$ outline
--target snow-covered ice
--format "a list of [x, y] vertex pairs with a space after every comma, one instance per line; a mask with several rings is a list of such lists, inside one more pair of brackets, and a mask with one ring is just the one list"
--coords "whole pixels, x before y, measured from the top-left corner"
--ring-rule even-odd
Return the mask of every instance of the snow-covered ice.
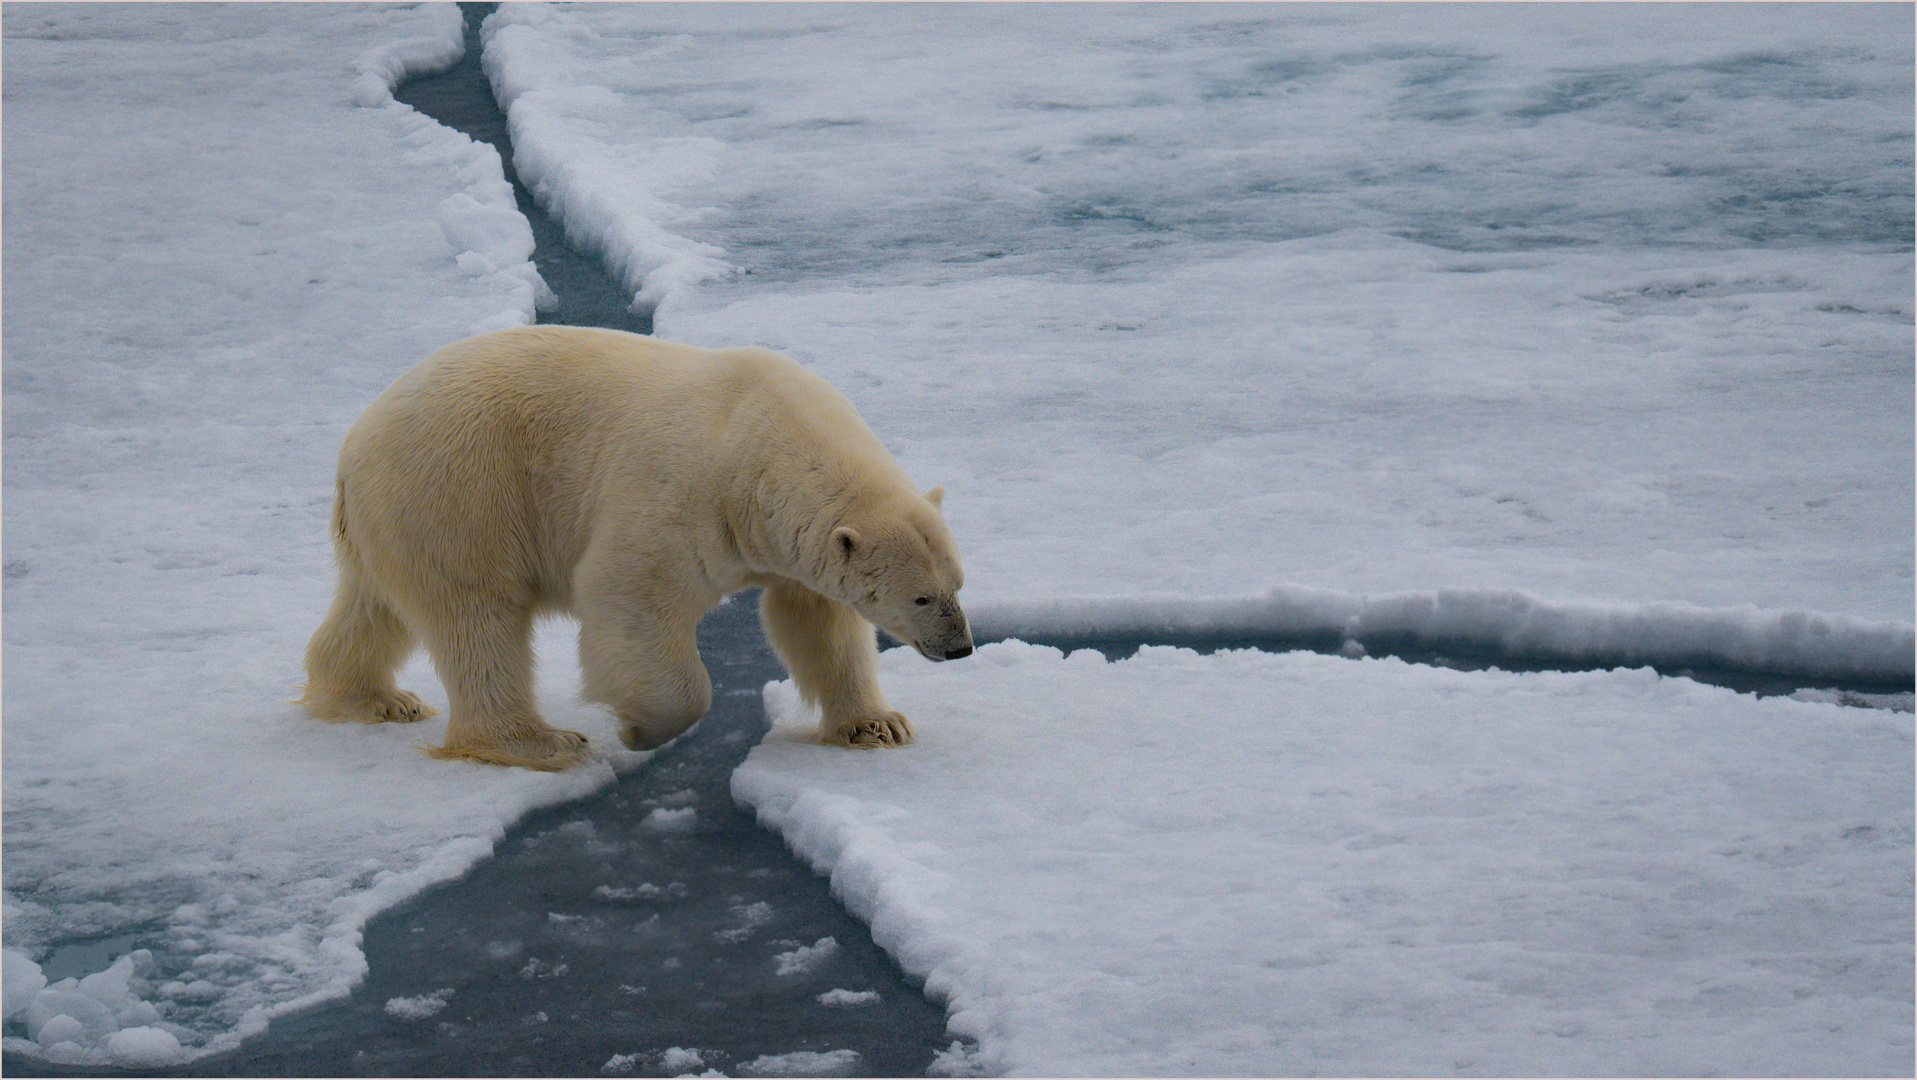
[[834, 938], [826, 937], [809, 946], [798, 946], [775, 957], [777, 975], [783, 977], [810, 973], [839, 951], [839, 944]]
[[141, 976], [150, 965], [151, 953], [137, 949], [121, 957], [106, 969], [80, 978], [65, 978], [49, 985], [30, 960], [8, 953], [8, 1017], [17, 1021], [29, 1039], [40, 1046], [51, 1061], [68, 1064], [88, 1063], [103, 1052], [113, 1063], [133, 1067], [152, 1067], [176, 1064], [186, 1056], [179, 1036], [191, 1034], [178, 1026], [164, 1022], [158, 1009], [143, 997]]
[[[1911, 1073], [1911, 720], [1907, 698], [1752, 698], [1631, 667], [1706, 662], [1859, 682], [1909, 680], [1912, 667], [1912, 14], [1908, 5], [1650, 6], [512, 5], [488, 21], [486, 67], [509, 110], [519, 172], [580, 245], [604, 254], [674, 339], [783, 348], [841, 386], [922, 484], [943, 483], [980, 630], [1006, 635], [1175, 629], [1423, 638], [1627, 669], [1571, 675], [1449, 672], [1386, 660], [1149, 649], [1124, 662], [1007, 641], [941, 667], [889, 654], [888, 689], [921, 730], [909, 751], [853, 755], [805, 745], [789, 689], [767, 691], [779, 728], [737, 775], [735, 791], [823, 870], [884, 945], [953, 1009], [939, 1073]], [[364, 970], [358, 930], [372, 914], [471, 865], [525, 811], [589, 792], [645, 758], [614, 749], [560, 777], [447, 765], [412, 751], [439, 727], [336, 728], [285, 704], [331, 585], [325, 521], [338, 438], [390, 378], [446, 340], [531, 319], [547, 295], [494, 153], [390, 100], [395, 80], [458, 55], [451, 5], [9, 6], [5, 7], [5, 1046], [83, 1064], [157, 1065], [227, 1046], [285, 1010], [344, 992]], [[612, 725], [578, 704], [569, 627], [542, 630], [541, 706], [606, 749]], [[49, 947], [113, 934], [142, 947], [87, 979], [46, 979]], [[740, 1071], [845, 1071], [847, 1051], [737, 1063]], [[440, 689], [423, 660], [404, 679], [432, 700]], [[686, 827], [693, 809], [659, 805], [655, 825]]]
[[662, 1068], [675, 1072], [701, 1068], [706, 1064], [699, 1050], [676, 1047], [672, 1047], [665, 1052], [662, 1059]]
[[[1805, 609], [1908, 624], [1912, 600], [1908, 11], [1891, 8], [1205, 7], [666, 7], [512, 5], [488, 23], [487, 67], [508, 110], [520, 174], [583, 245], [603, 250], [651, 300], [660, 335], [705, 344], [760, 342], [798, 355], [847, 391], [916, 477], [945, 485], [968, 562], [967, 604], [985, 618], [1010, 601], [1161, 593], [1231, 597], [1289, 583], [1364, 595], [1445, 588], [1514, 589], [1544, 600]], [[637, 215], [703, 247], [665, 251], [620, 216]]]
[[877, 1003], [881, 997], [876, 991], [853, 991], [840, 988], [817, 995], [818, 1002], [822, 1005], [834, 1008], [857, 1008]]
[[680, 833], [689, 832], [697, 827], [698, 811], [690, 807], [674, 809], [663, 808], [652, 809], [641, 822], [643, 828], [662, 833]]
[[854, 1051], [842, 1049], [824, 1052], [798, 1051], [773, 1055], [765, 1055], [739, 1065], [740, 1072], [748, 1076], [782, 1077], [843, 1076], [853, 1075], [860, 1062], [860, 1055]]
[[974, 1040], [987, 1071], [1037, 1075], [1885, 1075], [1907, 1071], [1911, 1050], [1911, 723], [1908, 714], [1746, 696], [1645, 670], [1523, 674], [1454, 671], [1375, 659], [1148, 648], [1126, 661], [1011, 642], [986, 645], [967, 663], [931, 666], [895, 650], [884, 661], [891, 703], [916, 719], [920, 737], [908, 752], [844, 756], [807, 740], [807, 716], [787, 682], [767, 689], [775, 730], [734, 775], [734, 791], [821, 871], [882, 944], [949, 1007], [952, 1034]]
[[428, 1019], [443, 1011], [454, 992], [454, 988], [444, 988], [428, 994], [409, 997], [396, 997], [388, 1000], [384, 1007], [385, 1012], [400, 1019], [413, 1021]]

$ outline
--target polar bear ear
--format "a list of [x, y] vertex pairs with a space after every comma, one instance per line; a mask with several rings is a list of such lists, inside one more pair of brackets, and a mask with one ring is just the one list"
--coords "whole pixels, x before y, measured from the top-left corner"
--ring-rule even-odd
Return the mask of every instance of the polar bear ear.
[[858, 548], [861, 542], [858, 533], [849, 527], [839, 527], [832, 532], [832, 543], [836, 552], [845, 557], [851, 556]]
[[942, 486], [936, 486], [924, 493], [926, 499], [936, 508], [942, 509], [942, 500], [944, 492]]

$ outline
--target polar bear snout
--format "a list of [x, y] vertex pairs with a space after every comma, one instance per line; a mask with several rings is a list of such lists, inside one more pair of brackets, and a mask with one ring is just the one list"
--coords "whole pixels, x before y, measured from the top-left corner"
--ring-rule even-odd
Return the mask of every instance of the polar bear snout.
[[913, 638], [914, 648], [927, 659], [937, 662], [964, 658], [973, 652], [973, 644], [968, 622], [956, 602], [948, 600], [941, 608], [934, 624]]

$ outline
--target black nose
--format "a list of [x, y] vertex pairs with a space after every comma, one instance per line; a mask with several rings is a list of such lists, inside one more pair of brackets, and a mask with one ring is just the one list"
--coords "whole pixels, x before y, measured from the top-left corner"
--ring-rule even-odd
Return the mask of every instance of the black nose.
[[963, 658], [969, 656], [973, 651], [973, 646], [967, 645], [946, 651], [943, 659], [952, 660]]

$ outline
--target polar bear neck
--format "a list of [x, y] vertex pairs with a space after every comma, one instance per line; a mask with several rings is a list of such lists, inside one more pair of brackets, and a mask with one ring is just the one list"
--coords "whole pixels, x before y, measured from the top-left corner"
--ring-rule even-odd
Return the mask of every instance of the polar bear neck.
[[911, 480], [846, 398], [823, 380], [787, 358], [760, 350], [736, 350], [735, 359], [751, 376], [725, 421], [728, 433], [722, 444], [742, 448], [753, 467], [734, 471], [736, 495], [725, 512], [734, 547], [752, 574], [791, 579], [830, 597], [841, 590], [830, 568], [830, 537], [836, 528], [894, 507], [899, 497], [919, 498]]
[[793, 580], [822, 595], [850, 602], [835, 570], [831, 537], [840, 526], [858, 527], [894, 501], [900, 491], [915, 494], [904, 474], [871, 476], [835, 463], [812, 462], [803, 470], [781, 474], [778, 469], [763, 473], [742, 514], [734, 515], [730, 524], [740, 557], [754, 574]]

